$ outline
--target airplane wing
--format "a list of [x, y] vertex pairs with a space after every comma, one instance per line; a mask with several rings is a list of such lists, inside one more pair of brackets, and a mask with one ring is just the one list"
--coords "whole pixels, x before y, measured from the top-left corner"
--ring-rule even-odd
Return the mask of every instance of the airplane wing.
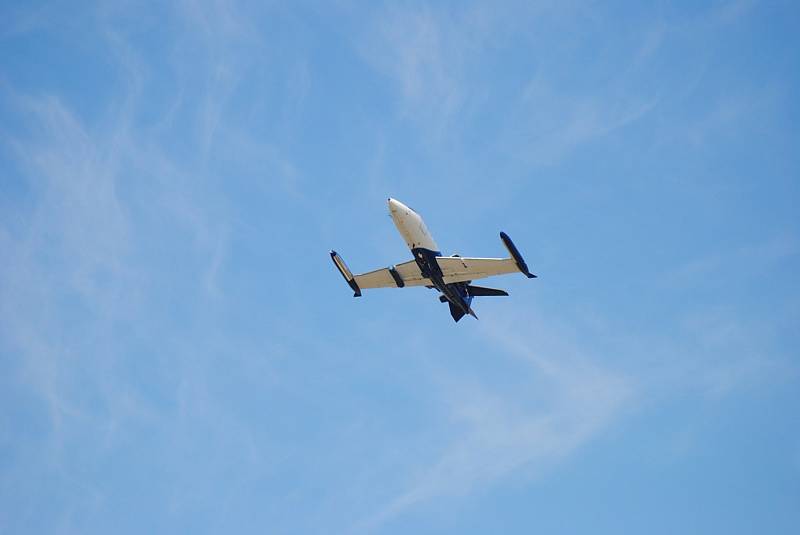
[[[442, 271], [444, 282], [448, 284], [475, 280], [497, 275], [520, 272], [530, 278], [535, 278], [536, 275], [531, 274], [523, 258], [507, 234], [501, 232], [500, 237], [511, 255], [511, 258], [436, 257], [436, 261]], [[336, 251], [330, 251], [330, 255], [335, 265], [354, 292], [354, 297], [361, 296], [361, 289], [414, 286], [432, 286], [431, 280], [423, 276], [416, 262], [412, 260], [393, 266], [357, 275], [353, 275]]]
[[520, 270], [513, 258], [482, 258], [460, 257], [437, 257], [436, 260], [442, 271], [444, 280], [447, 284], [452, 283], [468, 281], [484, 278], [492, 276], [519, 272]]
[[452, 283], [469, 281], [497, 275], [520, 272], [529, 278], [537, 278], [530, 271], [522, 256], [510, 238], [505, 232], [501, 232], [499, 237], [512, 257], [506, 258], [481, 258], [459, 257], [437, 257], [436, 260], [442, 271], [444, 280], [447, 284]]
[[331, 251], [330, 256], [342, 275], [354, 291], [354, 297], [361, 296], [361, 289], [384, 288], [395, 288], [409, 286], [432, 286], [431, 280], [423, 277], [416, 262], [413, 260], [392, 266], [357, 275], [352, 274], [336, 251]]
[[368, 289], [375, 288], [431, 285], [431, 280], [423, 277], [416, 262], [412, 260], [389, 268], [385, 268], [354, 276], [354, 279], [361, 289]]

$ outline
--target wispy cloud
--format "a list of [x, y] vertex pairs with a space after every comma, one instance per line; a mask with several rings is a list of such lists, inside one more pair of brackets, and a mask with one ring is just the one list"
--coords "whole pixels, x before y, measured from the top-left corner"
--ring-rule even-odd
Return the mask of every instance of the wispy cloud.
[[[86, 8], [61, 25], [59, 7], [1, 10], [15, 15], [0, 32], [8, 41], [43, 30], [70, 48], [76, 36], [87, 38], [58, 61], [96, 60], [101, 73], [90, 91], [33, 80], [44, 60], [2, 82], [0, 155], [11, 196], [0, 215], [0, 401], [2, 468], [0, 496], [15, 512], [0, 511], [2, 531], [89, 531], [118, 522], [120, 511], [145, 510], [170, 531], [189, 531], [193, 525], [220, 532], [231, 519], [279, 531], [374, 531], [516, 481], [534, 487], [622, 425], [681, 396], [715, 408], [749, 388], [798, 374], [793, 362], [797, 300], [785, 287], [737, 302], [725, 286], [734, 276], [757, 293], [756, 279], [790, 280], [799, 245], [791, 229], [777, 229], [770, 239], [736, 244], [692, 257], [679, 245], [663, 244], [676, 265], [647, 266], [640, 249], [662, 247], [647, 236], [619, 255], [576, 255], [588, 226], [604, 226], [609, 237], [648, 208], [649, 182], [629, 204], [630, 188], [608, 183], [598, 212], [591, 179], [580, 183], [588, 203], [577, 206], [554, 179], [549, 189], [531, 177], [533, 167], [564, 163], [589, 176], [593, 166], [569, 157], [596, 142], [620, 142], [618, 155], [665, 140], [730, 150], [716, 135], [765, 111], [777, 116], [789, 92], [752, 90], [742, 81], [702, 101], [701, 112], [679, 104], [702, 89], [711, 61], [703, 28], [743, 22], [751, 3], [721, 4], [722, 9], [690, 10], [689, 24], [638, 14], [622, 40], [605, 12], [559, 2], [518, 5], [385, 6], [345, 21], [322, 9], [259, 11], [250, 4], [219, 0], [136, 11], [131, 4]], [[375, 236], [375, 248], [394, 258], [400, 242], [346, 212], [366, 194], [381, 200], [404, 168], [407, 189], [426, 192], [435, 218], [474, 245], [479, 212], [497, 204], [506, 222], [538, 228], [552, 280], [526, 296], [519, 294], [475, 323], [452, 326], [426, 292], [376, 293], [346, 312], [320, 300], [342, 291], [318, 238]], [[618, 279], [595, 280], [597, 264], [638, 261], [639, 281], [656, 289], [645, 298], [625, 298]], [[691, 422], [667, 446], [682, 456], [699, 442]], [[418, 326], [399, 337], [391, 313]], [[520, 196], [511, 176], [524, 176], [527, 196]], [[618, 209], [625, 213], [607, 227], [604, 215]], [[662, 231], [671, 224], [652, 218], [649, 228]], [[597, 284], [601, 291], [588, 297], [579, 290]], [[710, 195], [705, 206], [729, 210]], [[698, 295], [723, 288], [712, 300]], [[630, 130], [647, 131], [643, 143]]]
[[458, 48], [465, 42], [453, 42], [453, 26], [448, 23], [447, 16], [430, 8], [424, 8], [416, 10], [393, 8], [377, 14], [375, 27], [360, 46], [361, 51], [370, 64], [390, 78], [399, 88], [403, 112], [412, 116], [432, 118], [430, 114], [434, 114], [439, 122], [445, 123], [458, 108], [463, 98], [460, 73], [467, 50]]
[[438, 139], [450, 134], [472, 99], [484, 97], [484, 87], [480, 85], [474, 71], [492, 48], [499, 32], [513, 20], [514, 14], [507, 8], [496, 8], [478, 4], [472, 4], [453, 9], [435, 6], [413, 7], [392, 6], [372, 12], [373, 22], [365, 33], [356, 36], [356, 46], [369, 65], [389, 79], [399, 98], [398, 112], [423, 128], [429, 138]]
[[[425, 465], [417, 466], [407, 487], [358, 525], [358, 529], [371, 529], [413, 508], [423, 507], [441, 498], [469, 494], [491, 486], [513, 473], [521, 472], [531, 479], [542, 475], [607, 428], [624, 412], [625, 405], [636, 396], [635, 382], [621, 373], [600, 367], [563, 338], [551, 334], [549, 347], [538, 347], [527, 337], [516, 334], [504, 323], [490, 321], [483, 325], [484, 344], [495, 349], [491, 358], [499, 363], [506, 359], [514, 359], [520, 366], [519, 375], [529, 378], [516, 388], [509, 382], [475, 377], [471, 379], [442, 375], [443, 400], [450, 419], [447, 444], [438, 456]], [[511, 322], [527, 332], [552, 332], [552, 325], [546, 326], [536, 319], [525, 322]]]
[[538, 78], [529, 83], [523, 94], [514, 120], [510, 129], [502, 138], [508, 142], [517, 146], [521, 160], [539, 164], [550, 164], [557, 163], [579, 146], [605, 136], [642, 118], [658, 104], [656, 96], [646, 97], [638, 96], [633, 98], [626, 94], [614, 94], [613, 90], [596, 96], [578, 96], [550, 86]]
[[27, 389], [35, 402], [29, 410], [38, 410], [41, 402], [49, 422], [46, 439], [38, 443], [43, 458], [59, 467], [64, 448], [72, 448], [78, 436], [90, 436], [98, 448], [110, 447], [119, 431], [133, 422], [153, 422], [151, 402], [129, 381], [120, 376], [128, 365], [119, 343], [158, 332], [158, 319], [142, 312], [164, 302], [153, 290], [170, 282], [162, 259], [153, 255], [150, 233], [159, 224], [162, 232], [186, 233], [183, 244], [194, 264], [185, 268], [196, 273], [199, 296], [216, 294], [216, 277], [225, 257], [227, 235], [224, 222], [215, 221], [205, 209], [216, 203], [199, 203], [199, 193], [185, 187], [192, 176], [197, 181], [195, 161], [179, 161], [162, 148], [146, 126], [131, 120], [140, 112], [140, 97], [149, 75], [123, 34], [110, 25], [103, 34], [125, 90], [115, 95], [97, 121], [86, 120], [59, 95], [24, 95], [11, 88], [4, 95], [5, 111], [12, 117], [25, 117], [24, 128], [12, 131], [3, 127], [3, 143], [16, 168], [25, 200], [4, 216], [0, 242], [4, 262], [0, 272], [0, 285], [4, 298], [0, 304], [1, 330], [9, 380]]
[[[738, 279], [756, 277], [765, 277], [769, 271], [797, 257], [800, 252], [800, 238], [784, 232], [755, 243], [743, 244], [732, 247], [708, 251], [699, 257], [683, 261], [676, 259], [677, 263], [665, 273], [662, 280], [666, 285], [695, 287], [707, 280], [719, 281], [734, 278]], [[730, 268], [736, 266], [735, 271]]]
[[[489, 102], [493, 102], [502, 121], [489, 120], [484, 127], [487, 146], [524, 163], [549, 164], [559, 161], [577, 146], [605, 135], [642, 117], [657, 105], [658, 94], [635, 94], [622, 90], [623, 82], [635, 74], [630, 71], [646, 63], [660, 46], [664, 35], [663, 25], [657, 22], [642, 31], [642, 47], [631, 51], [631, 67], [609, 77], [591, 98], [548, 82], [576, 61], [573, 47], [553, 47], [548, 38], [558, 30], [569, 33], [576, 8], [569, 4], [557, 6], [545, 3], [518, 9], [507, 6], [489, 9], [478, 5], [463, 6], [459, 9], [393, 8], [376, 12], [374, 28], [365, 34], [358, 46], [368, 63], [390, 80], [400, 96], [398, 110], [413, 121], [430, 139], [452, 143], [459, 138], [458, 129], [479, 119], [472, 113]], [[528, 35], [525, 40], [533, 52], [511, 79], [495, 85], [503, 87], [502, 96], [487, 91], [485, 74], [491, 76], [491, 66], [513, 51], [504, 36], [523, 27]], [[517, 79], [528, 81], [518, 87]]]

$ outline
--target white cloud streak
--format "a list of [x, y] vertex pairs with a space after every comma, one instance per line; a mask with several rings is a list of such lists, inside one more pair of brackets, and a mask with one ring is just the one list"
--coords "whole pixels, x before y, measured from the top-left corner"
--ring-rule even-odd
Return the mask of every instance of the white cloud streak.
[[[370, 531], [412, 508], [423, 507], [442, 498], [478, 492], [519, 471], [531, 479], [542, 475], [614, 423], [637, 394], [631, 379], [611, 370], [599, 367], [560, 337], [550, 337], [554, 343], [548, 348], [537, 348], [528, 337], [515, 334], [501, 322], [487, 322], [484, 329], [486, 346], [496, 349], [491, 359], [516, 359], [522, 367], [521, 375], [529, 378], [529, 382], [522, 388], [511, 388], [508, 382], [480, 379], [466, 380], [443, 376], [443, 397], [450, 421], [448, 446], [428, 464], [416, 467], [416, 476], [405, 489], [357, 526], [356, 530]], [[526, 332], [552, 332], [552, 326], [535, 321], [515, 323]]]
[[[0, 324], [6, 380], [29, 401], [24, 407], [4, 406], [4, 417], [10, 419], [25, 411], [46, 414], [44, 436], [28, 446], [3, 430], [2, 442], [37, 459], [35, 471], [23, 475], [17, 471], [32, 468], [21, 464], [3, 475], [2, 495], [32, 499], [30, 512], [14, 516], [17, 527], [43, 521], [67, 531], [73, 530], [108, 497], [101, 481], [81, 475], [86, 450], [102, 459], [131, 441], [131, 429], [146, 429], [161, 441], [171, 435], [178, 441], [185, 415], [156, 406], [170, 401], [169, 387], [151, 396], [159, 381], [167, 385], [197, 364], [190, 361], [191, 349], [174, 347], [180, 332], [164, 333], [158, 313], [174, 304], [162, 294], [177, 282], [197, 289], [191, 298], [199, 303], [218, 294], [217, 274], [224, 265], [228, 238], [226, 223], [210, 213], [222, 204], [195, 186], [203, 184], [202, 153], [180, 160], [159, 144], [159, 135], [168, 135], [169, 124], [157, 121], [152, 130], [140, 118], [142, 96], [151, 77], [123, 33], [107, 20], [108, 26], [102, 34], [122, 82], [123, 92], [110, 99], [96, 122], [82, 118], [61, 96], [5, 93], [3, 103], [13, 116], [25, 117], [24, 128], [13, 131], [3, 128], [3, 141], [16, 167], [24, 191], [22, 203], [4, 216], [0, 239], [0, 250], [4, 261], [0, 270]], [[54, 479], [51, 491], [83, 481], [79, 495], [56, 509], [54, 518], [37, 520], [31, 485], [41, 484], [42, 473]], [[156, 384], [142, 385], [126, 376], [136, 363], [131, 351], [153, 351], [147, 362], [155, 366], [150, 377]], [[158, 249], [174, 238], [169, 249], [185, 263], [177, 274], [171, 271], [168, 258], [161, 258]], [[236, 427], [235, 418], [215, 419], [213, 425]], [[241, 429], [235, 429], [230, 440], [249, 440]], [[196, 277], [196, 281], [173, 280], [181, 274]], [[198, 402], [194, 408], [218, 414]], [[87, 450], [78, 448], [82, 440], [92, 444]], [[196, 327], [191, 320], [185, 328], [190, 331]], [[210, 125], [205, 138], [214, 137]]]

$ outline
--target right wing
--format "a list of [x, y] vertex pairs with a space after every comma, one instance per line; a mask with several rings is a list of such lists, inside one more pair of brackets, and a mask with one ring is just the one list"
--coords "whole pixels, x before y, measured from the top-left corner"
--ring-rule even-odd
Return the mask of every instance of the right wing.
[[520, 270], [513, 258], [482, 258], [460, 257], [437, 257], [436, 260], [443, 273], [443, 278], [446, 283], [452, 283], [470, 281], [493, 276], [519, 272]]
[[443, 273], [444, 282], [449, 283], [464, 282], [496, 275], [520, 272], [529, 278], [537, 278], [530, 271], [522, 256], [510, 238], [505, 232], [500, 232], [500, 238], [511, 256], [510, 258], [483, 258], [457, 257], [437, 257], [436, 260]]

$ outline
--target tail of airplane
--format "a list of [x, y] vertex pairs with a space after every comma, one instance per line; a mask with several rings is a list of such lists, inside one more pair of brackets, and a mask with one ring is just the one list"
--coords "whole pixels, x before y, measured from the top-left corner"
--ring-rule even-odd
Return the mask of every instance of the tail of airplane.
[[[456, 323], [466, 314], [463, 309], [445, 299], [446, 302], [448, 302], [451, 315]], [[479, 319], [469, 304], [467, 307], [469, 315], [470, 315], [476, 319]]]
[[466, 314], [462, 309], [451, 302], [448, 301], [450, 312], [455, 322], [457, 322]]
[[445, 295], [440, 295], [439, 300], [443, 303], [448, 303], [451, 315], [457, 323], [464, 315], [468, 314], [477, 319], [479, 318], [471, 307], [472, 298], [479, 296], [508, 296], [508, 293], [503, 290], [469, 285], [465, 285], [466, 292], [462, 292], [463, 301], [466, 306], [466, 311], [461, 307], [449, 301]]
[[509, 295], [506, 291], [498, 289], [482, 287], [478, 286], [468, 285], [466, 286], [469, 295], [474, 297], [481, 296], [507, 296]]
[[[467, 293], [464, 297], [466, 298], [490, 296], [506, 296], [510, 295], [506, 291], [499, 289], [476, 286], [470, 285], [466, 285]], [[439, 300], [443, 303], [448, 301], [444, 295], [440, 295]]]

